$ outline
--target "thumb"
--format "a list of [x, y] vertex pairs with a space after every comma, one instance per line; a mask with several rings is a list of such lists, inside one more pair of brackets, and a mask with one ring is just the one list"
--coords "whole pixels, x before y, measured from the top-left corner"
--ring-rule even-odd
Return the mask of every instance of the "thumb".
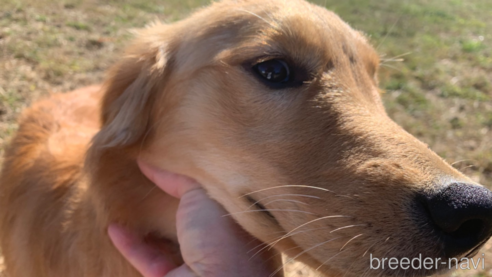
[[186, 193], [193, 190], [197, 189], [201, 187], [196, 181], [186, 176], [177, 174], [162, 170], [138, 158], [137, 162], [140, 169], [143, 174], [156, 185], [162, 190], [168, 194], [179, 199]]

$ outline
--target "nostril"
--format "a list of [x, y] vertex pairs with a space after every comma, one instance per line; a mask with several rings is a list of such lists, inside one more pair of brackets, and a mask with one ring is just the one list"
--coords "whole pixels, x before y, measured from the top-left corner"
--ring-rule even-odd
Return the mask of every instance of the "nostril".
[[475, 248], [489, 238], [492, 232], [492, 192], [483, 187], [475, 185], [460, 183], [455, 183], [450, 185], [443, 190], [436, 194], [426, 197], [425, 201], [425, 205], [430, 217], [436, 228], [441, 234], [443, 238], [445, 251], [447, 255], [452, 256], [465, 253]]
[[482, 232], [484, 228], [484, 222], [481, 220], [477, 219], [473, 219], [465, 222], [455, 231], [447, 233], [448, 235], [457, 239], [473, 239], [480, 235]]

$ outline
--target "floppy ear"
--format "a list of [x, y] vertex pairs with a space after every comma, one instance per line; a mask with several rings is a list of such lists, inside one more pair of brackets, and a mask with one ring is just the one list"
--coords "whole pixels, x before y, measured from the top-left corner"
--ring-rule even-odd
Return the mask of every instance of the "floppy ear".
[[126, 52], [124, 57], [110, 70], [108, 78], [104, 86], [104, 93], [101, 109], [101, 120], [102, 128], [93, 141], [93, 146], [100, 148], [128, 146], [136, 142], [145, 135], [156, 95], [164, 90], [166, 79], [169, 74], [172, 60], [171, 45], [165, 34], [165, 26], [156, 24], [150, 28], [142, 30], [140, 34], [133, 44]]

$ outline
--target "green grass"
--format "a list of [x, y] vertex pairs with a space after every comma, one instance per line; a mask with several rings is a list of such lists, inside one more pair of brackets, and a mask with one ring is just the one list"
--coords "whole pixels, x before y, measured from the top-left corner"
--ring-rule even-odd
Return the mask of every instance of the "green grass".
[[[315, 0], [317, 4], [324, 5], [337, 13], [354, 27], [366, 33], [383, 58], [380, 72], [381, 86], [385, 91], [384, 100], [389, 114], [408, 131], [427, 143], [439, 154], [471, 177], [486, 186], [492, 187], [492, 46], [492, 0]], [[65, 91], [101, 81], [105, 71], [131, 37], [129, 29], [140, 27], [157, 19], [170, 23], [183, 17], [193, 9], [206, 4], [209, 0], [108, 0], [104, 1], [72, 0], [1, 0], [0, 9], [0, 154], [5, 143], [16, 129], [15, 120], [21, 110], [34, 100], [50, 92]], [[478, 272], [462, 272], [456, 273], [460, 276], [492, 276], [488, 271]]]

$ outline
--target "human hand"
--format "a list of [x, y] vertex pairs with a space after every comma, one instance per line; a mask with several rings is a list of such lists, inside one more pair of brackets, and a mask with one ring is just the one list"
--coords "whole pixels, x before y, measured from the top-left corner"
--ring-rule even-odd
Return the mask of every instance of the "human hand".
[[186, 177], [157, 169], [139, 160], [139, 165], [142, 172], [161, 189], [172, 196], [181, 199], [176, 215], [177, 235], [184, 264], [180, 266], [174, 264], [171, 258], [162, 253], [155, 247], [146, 243], [140, 238], [121, 226], [114, 224], [109, 226], [108, 233], [115, 246], [128, 261], [145, 277], [179, 277], [198, 276], [202, 277], [259, 276], [270, 276], [278, 264], [262, 255], [254, 255], [249, 251], [262, 243], [245, 232], [231, 217], [224, 217], [227, 212], [216, 202], [210, 199], [206, 193], [197, 182]]

